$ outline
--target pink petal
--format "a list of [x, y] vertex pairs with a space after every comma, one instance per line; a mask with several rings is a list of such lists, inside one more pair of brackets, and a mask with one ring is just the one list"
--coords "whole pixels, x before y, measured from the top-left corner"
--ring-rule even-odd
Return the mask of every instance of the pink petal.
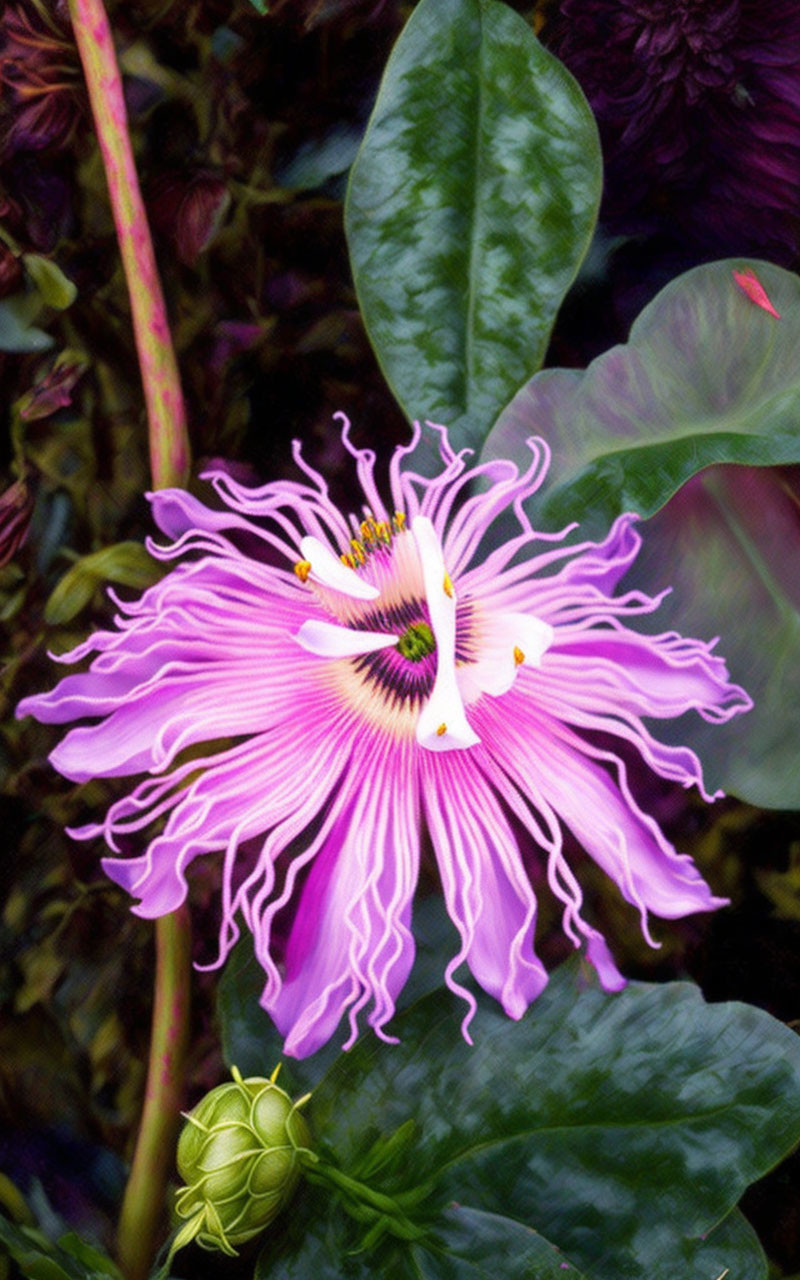
[[296, 911], [285, 957], [286, 975], [279, 992], [265, 1000], [265, 1006], [286, 1038], [284, 1049], [290, 1056], [305, 1057], [330, 1039], [347, 1007], [352, 1005], [350, 1046], [357, 1033], [355, 1015], [370, 999], [374, 1005], [368, 1021], [378, 1033], [394, 1012], [395, 999], [405, 982], [413, 962], [414, 944], [410, 930], [411, 902], [418, 874], [419, 849], [414, 786], [407, 754], [391, 761], [384, 743], [383, 752], [364, 776], [351, 808], [330, 834], [314, 861]]
[[450, 988], [470, 997], [451, 976], [464, 960], [481, 986], [501, 1002], [508, 1015], [518, 1019], [547, 983], [547, 973], [533, 950], [536, 910], [536, 899], [524, 869], [518, 844], [491, 788], [485, 782], [472, 762], [482, 749], [475, 747], [469, 755], [456, 752], [423, 760], [423, 804], [439, 867], [448, 911], [461, 935], [462, 949], [446, 969]]
[[[607, 875], [617, 884], [624, 897], [645, 915], [648, 909], [665, 918], [676, 918], [696, 911], [711, 910], [728, 901], [715, 897], [690, 858], [675, 852], [652, 819], [642, 813], [628, 790], [622, 765], [612, 754], [594, 749], [564, 726], [537, 711], [515, 690], [503, 700], [487, 704], [483, 715], [494, 720], [490, 732], [497, 756], [504, 769], [526, 795], [536, 797], [539, 791]], [[619, 773], [620, 786], [594, 760], [608, 761]], [[497, 720], [502, 713], [502, 734]]]

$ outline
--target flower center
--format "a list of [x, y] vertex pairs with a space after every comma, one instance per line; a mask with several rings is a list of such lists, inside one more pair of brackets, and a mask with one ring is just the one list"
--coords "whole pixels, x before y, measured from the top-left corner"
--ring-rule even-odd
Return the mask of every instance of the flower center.
[[429, 516], [415, 515], [408, 529], [398, 515], [392, 529], [387, 522], [364, 521], [361, 530], [364, 541], [352, 540], [353, 553], [338, 557], [322, 542], [311, 534], [300, 539], [303, 560], [294, 568], [302, 583], [310, 582], [319, 601], [337, 621], [316, 617], [303, 622], [293, 639], [308, 652], [331, 660], [350, 659], [347, 669], [335, 668], [334, 678], [343, 681], [351, 699], [370, 714], [413, 735], [421, 747], [434, 752], [468, 748], [480, 742], [467, 717], [465, 707], [484, 694], [499, 697], [511, 688], [522, 665], [537, 666], [554, 639], [551, 625], [528, 614], [500, 613], [481, 620], [479, 651], [472, 645], [473, 614], [470, 602], [460, 605], [446, 565], [441, 539]]
[[434, 652], [436, 648], [436, 641], [431, 627], [426, 622], [419, 622], [408, 627], [399, 638], [397, 642], [397, 649], [404, 658], [415, 663], [419, 662]]

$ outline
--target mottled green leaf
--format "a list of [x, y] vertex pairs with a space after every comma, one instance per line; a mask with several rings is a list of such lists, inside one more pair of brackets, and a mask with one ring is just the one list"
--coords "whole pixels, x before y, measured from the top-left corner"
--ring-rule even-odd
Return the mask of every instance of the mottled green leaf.
[[[621, 511], [634, 511], [645, 517], [655, 513], [695, 472], [714, 463], [777, 464], [800, 461], [800, 278], [769, 263], [728, 260], [700, 266], [671, 282], [644, 310], [632, 327], [628, 342], [601, 355], [584, 371], [550, 369], [540, 372], [510, 402], [487, 439], [483, 457], [509, 457], [524, 465], [530, 456], [524, 441], [531, 435], [543, 436], [554, 454], [548, 480], [537, 500], [534, 515], [539, 527], [557, 528], [578, 518], [584, 533], [601, 535]], [[750, 300], [735, 283], [733, 272], [749, 264], [783, 318], [777, 319]]]
[[734, 1209], [722, 1222], [715, 1226], [704, 1240], [693, 1241], [684, 1252], [685, 1272], [676, 1272], [676, 1277], [684, 1273], [688, 1280], [694, 1280], [695, 1276], [714, 1280], [768, 1280], [768, 1263], [756, 1234], [749, 1222], [738, 1209]]
[[716, 1280], [727, 1265], [733, 1278], [765, 1280], [764, 1257], [747, 1223], [731, 1210], [747, 1185], [771, 1168], [800, 1139], [800, 1039], [762, 1011], [739, 1004], [708, 1006], [692, 984], [632, 985], [617, 996], [583, 988], [577, 965], [568, 964], [554, 974], [549, 987], [519, 1024], [508, 1020], [494, 1003], [481, 1000], [472, 1049], [459, 1037], [460, 1008], [442, 991], [425, 997], [395, 1020], [400, 1046], [388, 1047], [367, 1036], [337, 1061], [314, 1092], [308, 1113], [317, 1140], [347, 1170], [357, 1170], [377, 1141], [413, 1117], [416, 1134], [394, 1164], [374, 1178], [392, 1196], [424, 1183], [432, 1188], [416, 1213], [427, 1234], [421, 1242], [386, 1238], [370, 1254], [355, 1253], [364, 1232], [320, 1186], [308, 1188], [263, 1250], [256, 1275], [261, 1279], [340, 1276], [453, 1277], [574, 1275], [589, 1280]]
[[332, 1223], [324, 1192], [313, 1188], [296, 1222], [266, 1241], [257, 1265], [254, 1280], [337, 1280], [366, 1280], [377, 1275], [395, 1280], [584, 1280], [589, 1280], [557, 1249], [532, 1229], [505, 1216], [455, 1204], [443, 1209], [428, 1240], [407, 1246], [397, 1242], [376, 1252], [354, 1252], [352, 1234], [347, 1233], [347, 1218]]
[[497, 1280], [498, 1275], [507, 1280], [529, 1280], [533, 1275], [538, 1280], [583, 1280], [583, 1274], [568, 1262], [562, 1253], [531, 1228], [499, 1213], [488, 1213], [459, 1204], [448, 1207], [442, 1214], [429, 1244], [411, 1246], [408, 1273], [410, 1279], [418, 1276], [423, 1280]]
[[455, 444], [479, 444], [510, 395], [541, 365], [556, 313], [589, 245], [601, 189], [601, 161], [596, 126], [583, 94], [562, 65], [539, 44], [526, 20], [497, 0], [423, 0], [413, 12], [391, 56], [362, 147], [352, 169], [346, 205], [346, 228], [355, 284], [365, 323], [383, 372], [409, 418], [432, 418], [450, 425]]
[[48, 599], [45, 609], [45, 619], [50, 625], [68, 623], [88, 604], [98, 587], [107, 582], [111, 582], [141, 591], [159, 579], [161, 569], [140, 543], [129, 541], [119, 543], [83, 557], [76, 561], [60, 580]]

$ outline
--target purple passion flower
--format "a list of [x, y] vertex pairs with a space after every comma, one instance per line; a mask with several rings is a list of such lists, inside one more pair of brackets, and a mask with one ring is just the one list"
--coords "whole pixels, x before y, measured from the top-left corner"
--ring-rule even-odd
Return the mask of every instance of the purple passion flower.
[[610, 0], [561, 0], [560, 12], [544, 37], [579, 81], [597, 117], [603, 143], [606, 177], [603, 215], [613, 228], [624, 232], [678, 229], [694, 243], [713, 255], [753, 252], [792, 266], [800, 252], [800, 6], [793, 0]]
[[[345, 418], [343, 434], [364, 495], [363, 513], [346, 519], [331, 502], [324, 479], [294, 450], [305, 479], [247, 489], [222, 470], [206, 474], [225, 508], [213, 511], [177, 488], [152, 494], [153, 517], [171, 544], [149, 546], [156, 558], [180, 563], [136, 602], [120, 602], [115, 631], [100, 631], [59, 661], [93, 658], [87, 672], [68, 675], [52, 692], [24, 699], [17, 711], [49, 722], [96, 721], [70, 730], [49, 758], [58, 771], [77, 782], [146, 772], [149, 776], [110, 808], [103, 822], [71, 832], [79, 840], [102, 835], [116, 856], [104, 859], [105, 873], [140, 900], [134, 911], [148, 919], [173, 911], [186, 899], [189, 864], [205, 854], [223, 855], [219, 965], [247, 925], [267, 978], [261, 1002], [286, 1038], [285, 1053], [302, 1057], [324, 1045], [348, 1010], [352, 1045], [360, 1011], [382, 1039], [413, 962], [412, 901], [418, 877], [421, 829], [427, 827], [460, 946], [445, 969], [446, 982], [467, 1001], [464, 1034], [476, 1002], [454, 976], [461, 965], [517, 1019], [547, 984], [547, 972], [533, 950], [537, 905], [525, 861], [542, 859], [550, 888], [563, 905], [563, 930], [594, 966], [606, 990], [625, 985], [603, 937], [583, 918], [581, 889], [563, 853], [562, 826], [569, 828], [637, 911], [649, 941], [648, 912], [670, 919], [721, 906], [687, 855], [678, 854], [632, 796], [623, 762], [595, 736], [623, 738], [662, 777], [704, 790], [700, 762], [689, 748], [662, 745], [641, 718], [673, 718], [690, 710], [719, 723], [752, 705], [708, 644], [670, 632], [649, 636], [628, 628], [629, 620], [655, 611], [662, 597], [613, 592], [641, 546], [633, 514], [619, 517], [604, 542], [557, 545], [566, 536], [536, 533], [522, 507], [544, 480], [549, 454], [543, 441], [529, 440], [533, 460], [524, 475], [505, 460], [469, 467], [439, 427], [442, 470], [432, 479], [416, 474], [407, 462], [421, 435], [392, 456], [386, 505], [375, 480], [375, 454], [351, 445]], [[513, 515], [519, 531], [506, 542], [492, 541], [492, 524], [502, 515]], [[151, 823], [156, 829], [140, 856], [124, 856]], [[274, 921], [293, 900], [292, 926], [284, 938]]]

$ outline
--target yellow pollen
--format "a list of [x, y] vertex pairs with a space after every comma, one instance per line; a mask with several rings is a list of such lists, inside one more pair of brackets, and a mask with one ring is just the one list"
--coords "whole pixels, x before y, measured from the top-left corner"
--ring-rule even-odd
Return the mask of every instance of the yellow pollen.
[[304, 560], [299, 562], [294, 566], [294, 570], [301, 582], [305, 583], [307, 580], [311, 570], [311, 562]]
[[404, 529], [406, 518], [404, 513], [400, 512], [395, 512], [394, 519], [398, 531], [402, 531]]
[[365, 551], [362, 544], [357, 539], [351, 539], [352, 554], [355, 560], [358, 564], [363, 565], [366, 561]]
[[391, 541], [391, 529], [388, 522], [383, 521], [377, 523], [375, 527], [376, 531], [376, 537], [388, 545]]
[[441, 737], [446, 733], [447, 727], [445, 723], [443, 723], [437, 728], [436, 732], [437, 736]]
[[516, 666], [519, 666], [523, 664], [525, 660], [525, 655], [519, 647], [515, 646], [513, 651], [514, 661]]
[[370, 519], [362, 522], [360, 526], [360, 531], [363, 539], [368, 542], [375, 536], [375, 529], [374, 522]]
[[345, 553], [342, 553], [340, 557], [341, 562], [351, 569], [355, 569], [355, 561], [353, 556]]
[[443, 583], [443, 588], [446, 595], [452, 599], [454, 595], [453, 585], [449, 575], [446, 571], [445, 573]]

